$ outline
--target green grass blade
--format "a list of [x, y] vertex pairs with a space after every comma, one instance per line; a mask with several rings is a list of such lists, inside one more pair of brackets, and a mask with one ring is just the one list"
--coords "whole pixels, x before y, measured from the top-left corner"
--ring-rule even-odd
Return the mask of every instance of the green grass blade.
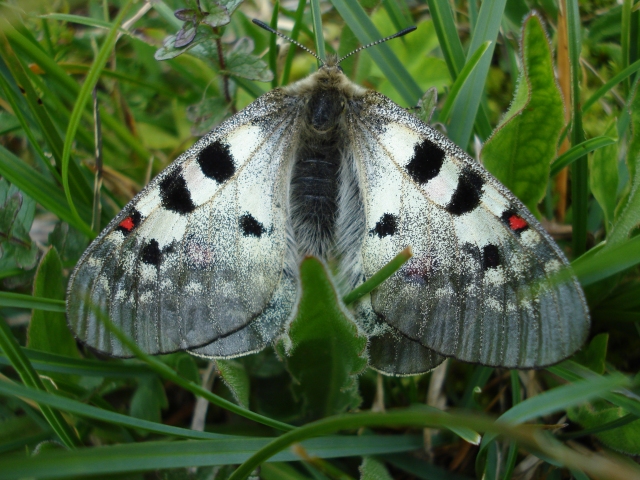
[[89, 405], [44, 391], [38, 390], [7, 382], [0, 382], [0, 395], [13, 396], [30, 399], [36, 402], [40, 405], [44, 405], [79, 416], [93, 419], [129, 428], [142, 429], [154, 433], [184, 438], [201, 439], [230, 438], [230, 436], [192, 430], [170, 426], [125, 415]]
[[486, 41], [477, 49], [465, 64], [463, 68], [458, 75], [449, 92], [446, 100], [438, 116], [439, 121], [446, 123], [449, 119], [454, 102], [460, 91], [466, 84], [474, 70], [489, 47], [491, 43], [490, 41]]
[[441, 49], [452, 79], [455, 80], [464, 66], [465, 62], [465, 56], [462, 44], [457, 34], [457, 30], [453, 14], [449, 0], [427, 0], [429, 8]]
[[[34, 130], [31, 127], [27, 118], [26, 112], [23, 111], [21, 99], [8, 82], [4, 75], [0, 75], [0, 85], [5, 95], [5, 97], [11, 106], [14, 114], [31, 145], [34, 149], [50, 173], [58, 181], [62, 181], [59, 174], [46, 156], [40, 145], [40, 143], [36, 138]], [[9, 133], [10, 132], [5, 132], [0, 135]]]
[[407, 8], [405, 3], [403, 2], [402, 8], [400, 2], [396, 0], [383, 0], [382, 3], [383, 6], [394, 25], [396, 31], [399, 31], [411, 26], [411, 20], [407, 18], [404, 12]]
[[[23, 353], [29, 360], [37, 372], [59, 373], [97, 377], [137, 378], [143, 376], [156, 375], [146, 365], [132, 362], [128, 360], [107, 362], [94, 360], [72, 358], [22, 347]], [[0, 353], [0, 364], [5, 365], [10, 365], [8, 357]]]
[[486, 41], [492, 42], [488, 50], [470, 76], [468, 81], [455, 100], [450, 122], [448, 126], [448, 135], [451, 140], [465, 150], [472, 133], [484, 91], [486, 80], [501, 24], [506, 0], [497, 0], [490, 2], [483, 2], [480, 9], [478, 20], [474, 29], [473, 36], [469, 48], [468, 58]]
[[[576, 382], [585, 379], [591, 379], [599, 377], [596, 373], [584, 366], [570, 360], [555, 366], [547, 367], [548, 371], [568, 381]], [[601, 395], [602, 398], [640, 418], [640, 401], [637, 400], [637, 396], [632, 392], [626, 389], [621, 389], [616, 392], [606, 392]]]
[[609, 248], [602, 244], [603, 248], [593, 249], [588, 252], [579, 258], [572, 262], [572, 270], [578, 278], [583, 286], [587, 286], [626, 270], [640, 263], [640, 235], [630, 239]]
[[[3, 458], [0, 473], [0, 480], [15, 480], [27, 477], [43, 479], [74, 477], [86, 478], [90, 476], [132, 472], [153, 471], [161, 469], [194, 467], [236, 464], [244, 461], [254, 452], [264, 447], [271, 440], [267, 438], [248, 438], [232, 437], [223, 439], [190, 441], [154, 441], [84, 449], [68, 452], [44, 451], [35, 456], [16, 455], [11, 458]], [[300, 446], [311, 458], [335, 458], [403, 452], [419, 449], [423, 443], [420, 435], [392, 435], [334, 436], [336, 435], [304, 441]], [[300, 457], [294, 451], [285, 451], [274, 457], [272, 461], [286, 462], [299, 461]]]
[[[64, 22], [68, 22], [92, 27], [99, 28], [109, 29], [113, 26], [110, 22], [94, 18], [71, 14], [67, 14], [51, 13], [53, 14], [40, 15], [39, 18], [57, 20]], [[119, 27], [119, 33], [128, 35], [129, 32]]]
[[383, 267], [375, 273], [372, 277], [346, 295], [343, 299], [343, 301], [347, 306], [370, 292], [392, 275], [398, 270], [411, 258], [412, 254], [410, 247], [408, 247], [397, 255]]
[[[0, 346], [25, 385], [41, 391], [46, 391], [44, 386], [40, 378], [22, 351], [12, 334], [10, 329], [4, 320], [0, 317]], [[61, 442], [69, 448], [73, 448], [80, 444], [78, 437], [72, 428], [65, 420], [59, 412], [43, 404], [40, 408], [43, 415], [53, 430], [61, 440]]]
[[600, 136], [585, 141], [573, 147], [555, 159], [551, 166], [550, 175], [552, 177], [556, 175], [564, 168], [572, 164], [577, 160], [583, 157], [589, 153], [606, 146], [616, 143], [618, 139], [604, 136]]
[[[622, 5], [621, 32], [620, 36], [621, 56], [623, 70], [629, 66], [631, 46], [631, 28], [633, 0], [623, 0]], [[630, 92], [630, 83], [627, 79], [625, 82], [625, 92]]]
[[[306, 0], [299, 0], [295, 14], [294, 25], [291, 34], [291, 38], [297, 41], [301, 27], [302, 27], [303, 23], [304, 10], [306, 5]], [[293, 60], [297, 46], [291, 45], [287, 54], [284, 65], [281, 85], [288, 85]]]
[[[366, 50], [385, 76], [407, 103], [411, 106], [415, 106], [423, 93], [421, 89], [389, 47], [384, 43]], [[359, 40], [363, 45], [377, 41], [383, 37], [358, 2], [347, 0], [332, 0], [331, 2]]]
[[128, 0], [126, 4], [122, 7], [100, 49], [93, 64], [88, 73], [81, 88], [74, 106], [65, 136], [61, 160], [62, 169], [61, 173], [64, 192], [70, 209], [73, 215], [79, 223], [85, 224], [87, 229], [91, 230], [80, 217], [76, 209], [69, 185], [69, 165], [72, 145], [83, 113], [86, 107], [87, 102], [98, 80], [101, 71], [105, 66], [108, 59], [115, 45], [120, 26], [133, 0]]
[[[566, 12], [568, 37], [569, 57], [571, 68], [571, 111], [572, 119], [571, 142], [573, 146], [581, 144], [584, 140], [584, 135], [582, 123], [582, 115], [580, 97], [580, 80], [581, 70], [580, 61], [581, 45], [580, 30], [582, 26], [578, 4], [577, 0], [566, 0]], [[573, 254], [576, 258], [586, 251], [588, 203], [588, 165], [586, 156], [576, 160], [571, 166], [572, 204], [572, 213]]]
[[[78, 222], [77, 218], [71, 213], [66, 200], [59, 188], [46, 179], [41, 174], [0, 145], [0, 174], [26, 194], [35, 200], [45, 208], [91, 238], [96, 235], [84, 222]], [[88, 206], [80, 205], [80, 213], [86, 218], [91, 218]]]
[[40, 297], [35, 297], [30, 295], [8, 292], [0, 292], [0, 307], [11, 307], [18, 308], [35, 309], [56, 312], [65, 312], [66, 310], [64, 301]]
[[[64, 69], [59, 65], [36, 45], [35, 45], [27, 38], [15, 30], [10, 30], [6, 32], [9, 38], [15, 47], [30, 58], [44, 70], [51, 79], [61, 86], [75, 99], [79, 93], [80, 88], [74, 79], [66, 73]], [[149, 159], [153, 154], [141, 144], [127, 129], [119, 120], [110, 115], [103, 112], [102, 119], [104, 126], [113, 131], [120, 140], [142, 158]], [[87, 105], [87, 113], [91, 119], [92, 112], [89, 105]], [[60, 152], [62, 152], [62, 141], [60, 140]], [[92, 199], [90, 194], [88, 199]]]
[[582, 106], [582, 110], [583, 114], [601, 98], [615, 86], [619, 83], [628, 78], [640, 69], [640, 60], [638, 60], [617, 74], [604, 84], [595, 92], [589, 98]]
[[[268, 59], [270, 68], [273, 73], [273, 78], [271, 84], [272, 89], [278, 87], [277, 62], [278, 52], [276, 40], [277, 40], [277, 36], [272, 34], [270, 37]], [[280, 2], [276, 0], [273, 10], [270, 25], [272, 29], [277, 30], [277, 23], [279, 11]]]
[[[556, 412], [565, 410], [569, 407], [583, 403], [602, 396], [618, 388], [628, 386], [632, 383], [624, 376], [618, 374], [607, 376], [600, 376], [557, 387], [530, 398], [514, 406], [499, 417], [499, 421], [514, 423], [523, 423]], [[495, 438], [496, 434], [490, 433], [484, 436], [478, 455], [482, 453]]]
[[316, 54], [325, 62], [327, 58], [326, 56], [325, 43], [322, 28], [322, 20], [320, 7], [319, 0], [310, 0], [310, 6], [311, 12], [315, 46]]
[[[421, 427], [442, 428], [461, 427], [496, 435], [500, 434], [517, 441], [568, 467], [582, 470], [595, 475], [608, 473], [614, 468], [625, 468], [626, 464], [606, 465], [605, 457], [601, 457], [596, 461], [590, 456], [582, 455], [528, 426], [517, 427], [502, 421], [494, 422], [485, 418], [461, 413], [428, 412], [418, 409], [408, 408], [386, 413], [363, 412], [333, 416], [302, 426], [275, 439], [242, 464], [229, 478], [229, 480], [245, 480], [257, 466], [293, 444], [314, 437], [329, 434], [336, 431], [356, 429], [366, 427], [410, 426], [416, 428]], [[579, 393], [573, 389], [561, 390], [571, 398], [553, 398], [555, 406], [569, 405], [573, 402], [580, 402], [593, 397], [595, 387], [603, 391], [607, 389], [611, 390], [630, 383], [623, 375], [596, 381], [587, 388], [583, 384], [579, 385]], [[640, 475], [640, 467], [630, 465], [624, 475]], [[536, 411], [541, 412], [550, 410], [544, 406], [536, 405]], [[534, 396], [532, 403], [540, 404]]]
[[202, 397], [208, 401], [235, 414], [281, 431], [289, 431], [295, 428], [285, 423], [278, 421], [256, 413], [241, 407], [219, 396], [212, 393], [203, 387], [183, 378], [167, 365], [159, 360], [145, 353], [134, 341], [129, 338], [114, 325], [109, 318], [97, 312], [101, 320], [109, 331], [138, 358], [144, 362], [153, 370], [164, 378], [171, 381], [198, 396]]

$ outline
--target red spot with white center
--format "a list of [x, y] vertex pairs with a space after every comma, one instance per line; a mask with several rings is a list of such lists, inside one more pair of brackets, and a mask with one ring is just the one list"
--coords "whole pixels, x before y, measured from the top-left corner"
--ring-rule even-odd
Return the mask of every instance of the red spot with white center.
[[511, 230], [516, 231], [522, 230], [528, 226], [528, 223], [521, 217], [517, 215], [513, 214], [508, 219]]
[[118, 225], [129, 232], [135, 227], [135, 226], [134, 222], [131, 216], [129, 216], [122, 220]]

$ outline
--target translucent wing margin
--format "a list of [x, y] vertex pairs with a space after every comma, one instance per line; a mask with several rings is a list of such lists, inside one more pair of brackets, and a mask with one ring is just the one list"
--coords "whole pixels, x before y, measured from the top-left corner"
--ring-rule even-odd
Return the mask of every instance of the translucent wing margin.
[[[130, 352], [105, 328], [103, 318], [107, 317], [145, 351], [154, 354], [194, 348], [198, 354], [221, 356], [239, 355], [260, 349], [271, 341], [289, 315], [296, 301], [297, 282], [294, 271], [286, 265], [286, 220], [288, 171], [292, 158], [291, 145], [297, 110], [279, 89], [265, 95], [204, 137], [160, 174], [132, 200], [93, 242], [80, 260], [70, 279], [67, 296], [68, 322], [80, 340], [95, 348], [116, 356], [130, 356]], [[198, 350], [213, 342], [211, 349]]]
[[362, 272], [367, 279], [406, 246], [411, 246], [415, 255], [402, 269], [371, 293], [371, 305], [380, 322], [387, 324], [405, 336], [442, 355], [493, 366], [529, 368], [553, 364], [571, 355], [583, 344], [589, 329], [589, 315], [581, 286], [572, 274], [561, 281], [553, 280], [556, 273], [568, 267], [566, 258], [530, 212], [514, 196], [483, 168], [449, 140], [380, 94], [369, 91], [349, 117], [349, 128], [364, 209], [366, 231], [361, 247]]

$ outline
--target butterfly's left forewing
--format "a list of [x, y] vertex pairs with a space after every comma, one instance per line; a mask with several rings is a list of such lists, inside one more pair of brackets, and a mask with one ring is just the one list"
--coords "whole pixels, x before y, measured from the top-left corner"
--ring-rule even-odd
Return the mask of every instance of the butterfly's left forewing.
[[589, 317], [583, 294], [574, 276], [559, 282], [549, 280], [569, 263], [536, 220], [516, 198], [486, 171], [446, 138], [378, 93], [368, 91], [351, 111], [349, 129], [365, 215], [366, 230], [361, 249], [362, 270], [367, 279], [407, 245], [412, 247], [414, 255], [398, 272], [372, 292], [370, 302], [379, 322], [388, 324], [408, 338], [443, 355], [488, 365], [512, 367], [537, 367], [557, 362], [568, 356], [581, 346], [588, 331]]
[[86, 251], [71, 277], [67, 298], [69, 323], [81, 340], [102, 351], [120, 356], [131, 354], [104, 326], [106, 315], [147, 353], [163, 353], [185, 349], [196, 349], [197, 353], [224, 356], [240, 355], [263, 348], [279, 331], [296, 301], [295, 265], [287, 264], [286, 211], [288, 188], [287, 173], [291, 163], [291, 140], [297, 112], [278, 89], [267, 94], [205, 136], [157, 177], [123, 209]]

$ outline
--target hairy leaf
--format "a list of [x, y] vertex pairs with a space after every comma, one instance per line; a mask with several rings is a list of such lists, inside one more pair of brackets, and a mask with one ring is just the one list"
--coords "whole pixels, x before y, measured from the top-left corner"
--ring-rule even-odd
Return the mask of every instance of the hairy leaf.
[[296, 317], [288, 327], [289, 343], [285, 360], [287, 368], [297, 382], [293, 389], [303, 400], [308, 418], [321, 418], [357, 407], [361, 401], [357, 387], [357, 375], [367, 366], [366, 353], [367, 338], [352, 319], [346, 308], [342, 305], [325, 267], [319, 260], [313, 257], [308, 257], [301, 264], [301, 273], [302, 293]]
[[481, 154], [482, 163], [534, 213], [537, 209], [537, 204], [545, 194], [550, 164], [556, 154], [556, 144], [564, 124], [564, 114], [562, 98], [555, 80], [551, 53], [548, 39], [538, 16], [532, 14], [524, 23], [521, 46], [523, 65], [511, 107], [496, 130], [485, 144]]

